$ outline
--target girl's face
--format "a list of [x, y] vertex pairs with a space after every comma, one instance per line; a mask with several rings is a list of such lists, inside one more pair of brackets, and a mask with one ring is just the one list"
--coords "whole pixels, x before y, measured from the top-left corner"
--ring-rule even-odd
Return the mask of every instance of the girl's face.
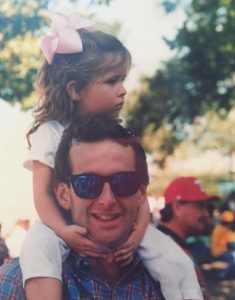
[[82, 90], [78, 92], [78, 96], [77, 101], [79, 101], [79, 109], [80, 113], [97, 113], [110, 110], [114, 111], [114, 116], [117, 117], [124, 103], [124, 97], [126, 94], [126, 90], [123, 83], [126, 76], [127, 69], [126, 65], [122, 65], [111, 69], [107, 71], [101, 75], [97, 77]]

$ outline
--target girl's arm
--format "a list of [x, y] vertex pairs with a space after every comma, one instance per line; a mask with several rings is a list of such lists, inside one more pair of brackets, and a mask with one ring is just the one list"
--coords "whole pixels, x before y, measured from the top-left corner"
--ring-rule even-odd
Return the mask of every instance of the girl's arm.
[[147, 199], [144, 201], [143, 205], [141, 205], [138, 213], [136, 222], [135, 227], [133, 231], [130, 235], [126, 242], [123, 243], [119, 248], [115, 254], [116, 261], [122, 262], [122, 266], [129, 264], [131, 261], [133, 257], [133, 252], [136, 250], [144, 236], [146, 229], [149, 224], [150, 220], [150, 212], [149, 205]]
[[55, 233], [63, 239], [73, 249], [81, 254], [95, 257], [102, 256], [98, 252], [99, 250], [95, 243], [90, 240], [86, 237], [87, 230], [81, 226], [75, 225], [68, 225], [64, 219], [57, 206], [53, 198], [54, 196], [52, 186], [52, 174], [53, 170], [49, 167], [44, 164], [37, 161], [33, 161], [33, 189], [34, 199], [36, 210], [42, 222], [52, 229]]
[[66, 226], [66, 223], [54, 201], [53, 197], [52, 180], [52, 174], [53, 170], [48, 166], [37, 161], [33, 161], [33, 191], [35, 207], [38, 214], [43, 223], [54, 230], [57, 234], [61, 235], [61, 234]]

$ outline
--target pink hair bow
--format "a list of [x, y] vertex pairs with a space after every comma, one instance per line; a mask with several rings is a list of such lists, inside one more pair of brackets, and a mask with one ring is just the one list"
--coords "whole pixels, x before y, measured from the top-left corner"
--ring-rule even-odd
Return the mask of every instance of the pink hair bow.
[[89, 31], [92, 31], [91, 25], [88, 21], [84, 20], [79, 21], [75, 15], [70, 16], [66, 16], [60, 13], [49, 13], [49, 18], [50, 16], [52, 22], [51, 27], [52, 31], [51, 35], [46, 36], [42, 39], [41, 44], [41, 48], [48, 63], [52, 64], [55, 53], [62, 54], [68, 54], [82, 52], [83, 48], [82, 41], [79, 34], [76, 30], [83, 28]]

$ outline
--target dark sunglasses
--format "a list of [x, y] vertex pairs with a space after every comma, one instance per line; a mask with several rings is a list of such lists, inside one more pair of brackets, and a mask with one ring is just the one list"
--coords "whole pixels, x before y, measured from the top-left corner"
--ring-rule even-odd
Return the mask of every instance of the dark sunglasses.
[[129, 172], [121, 172], [117, 173], [107, 176], [103, 176], [92, 173], [86, 173], [78, 175], [71, 175], [67, 181], [72, 184], [74, 191], [78, 197], [88, 199], [93, 199], [97, 197], [101, 194], [105, 182], [108, 182], [114, 195], [120, 197], [127, 197], [135, 194], [140, 186], [140, 182], [139, 177], [135, 171]]

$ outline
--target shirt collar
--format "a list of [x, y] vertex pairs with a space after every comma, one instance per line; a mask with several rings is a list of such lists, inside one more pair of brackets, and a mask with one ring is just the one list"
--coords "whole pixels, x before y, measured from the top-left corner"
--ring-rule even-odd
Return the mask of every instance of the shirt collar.
[[[75, 264], [78, 270], [79, 270], [85, 273], [88, 273], [91, 268], [96, 262], [94, 258], [88, 257], [83, 257], [73, 251], [71, 251], [70, 255], [68, 258], [70, 261], [70, 263]], [[133, 254], [135, 255], [134, 256], [132, 262], [123, 268], [123, 274], [128, 274], [127, 276], [130, 274], [136, 273], [137, 273], [143, 269], [143, 264], [137, 252]], [[127, 275], [123, 276], [126, 277], [126, 276]]]
[[157, 228], [165, 234], [171, 236], [178, 245], [179, 243], [179, 246], [185, 249], [187, 249], [187, 246], [183, 239], [180, 237], [173, 231], [167, 227], [166, 227], [163, 225], [159, 224]]

